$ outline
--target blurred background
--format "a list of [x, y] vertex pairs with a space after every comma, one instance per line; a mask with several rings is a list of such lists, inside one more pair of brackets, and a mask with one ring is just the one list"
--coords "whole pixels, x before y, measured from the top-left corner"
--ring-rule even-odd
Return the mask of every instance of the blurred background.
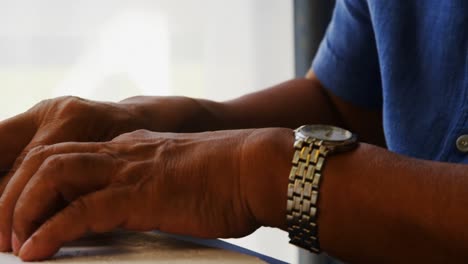
[[231, 0], [227, 1], [205, 0], [88, 0], [72, 1], [50, 0], [18, 0], [12, 1], [0, 0], [0, 119], [23, 111], [41, 99], [63, 95], [76, 95], [92, 99], [117, 101], [133, 95], [182, 95], [224, 100], [291, 78], [294, 73], [293, 61], [292, 2], [281, 0]]
[[[0, 120], [24, 111], [43, 99], [65, 95], [74, 95], [96, 100], [117, 101], [136, 95], [180, 95], [218, 100], [230, 99], [286, 80], [305, 73], [327, 23], [323, 21], [324, 14], [327, 19], [332, 1], [238, 0], [126, 0], [86, 0], [74, 1], [52, 0], [0, 0]], [[246, 238], [229, 241], [270, 256], [292, 263], [298, 263], [301, 254], [303, 263], [311, 261], [288, 243], [287, 234], [277, 230], [263, 228]]]
[[[64, 95], [75, 95], [96, 100], [117, 101], [135, 95], [181, 95], [226, 100], [294, 77], [293, 19], [292, 2], [281, 0], [231, 0], [227, 1], [209, 0], [86, 0], [74, 1], [52, 0], [0, 0], [0, 120], [24, 111], [42, 99]], [[259, 230], [256, 234], [235, 243], [290, 262], [295, 259], [296, 251], [293, 246], [288, 246], [286, 233], [274, 230]]]

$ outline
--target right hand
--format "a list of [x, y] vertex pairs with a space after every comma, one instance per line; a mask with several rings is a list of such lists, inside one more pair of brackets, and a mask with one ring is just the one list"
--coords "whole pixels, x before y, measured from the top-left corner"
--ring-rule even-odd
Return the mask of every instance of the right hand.
[[[259, 130], [229, 130], [199, 133], [163, 133], [141, 130], [121, 135], [109, 142], [89, 143], [66, 142], [49, 146], [27, 156], [13, 181], [23, 178], [30, 178], [19, 198], [14, 211], [13, 232], [17, 242], [13, 247], [18, 256], [26, 261], [39, 261], [53, 256], [64, 243], [77, 239], [89, 232], [96, 233], [108, 232], [118, 228], [137, 231], [159, 230], [165, 232], [205, 238], [238, 237], [250, 234], [260, 226], [285, 221], [283, 214], [285, 187], [292, 151], [292, 129], [263, 129]], [[276, 175], [284, 179], [278, 190], [273, 183]], [[274, 171], [282, 172], [274, 175], [264, 168], [274, 162]], [[265, 221], [256, 217], [265, 213], [274, 216]], [[273, 142], [269, 145], [287, 146], [283, 148], [264, 146], [266, 142]], [[271, 194], [275, 197], [279, 197], [280, 203], [276, 203]], [[278, 159], [285, 166], [278, 166]], [[268, 185], [263, 179], [268, 178]]]
[[96, 142], [109, 140], [123, 133], [145, 128], [147, 124], [126, 104], [109, 103], [90, 101], [75, 97], [62, 97], [43, 101], [24, 113], [4, 121], [0, 123], [0, 145], [1, 149], [0, 166], [0, 251], [9, 251], [11, 247], [12, 217], [14, 208], [18, 198], [29, 179], [25, 178], [14, 181], [10, 181], [16, 174], [16, 170], [29, 153], [40, 149], [44, 146], [64, 142]]

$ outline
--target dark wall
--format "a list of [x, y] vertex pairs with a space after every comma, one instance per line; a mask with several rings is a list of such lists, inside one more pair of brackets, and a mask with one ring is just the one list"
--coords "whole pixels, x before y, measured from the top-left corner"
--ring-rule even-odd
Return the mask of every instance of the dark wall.
[[309, 68], [312, 60], [321, 41], [325, 32], [327, 26], [330, 20], [335, 2], [335, 0], [294, 0], [294, 17], [295, 61], [295, 72], [297, 77], [303, 77]]

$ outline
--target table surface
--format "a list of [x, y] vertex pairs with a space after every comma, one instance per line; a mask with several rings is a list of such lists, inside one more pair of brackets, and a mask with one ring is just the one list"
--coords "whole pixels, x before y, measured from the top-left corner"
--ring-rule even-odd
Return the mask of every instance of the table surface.
[[[263, 263], [270, 263], [279, 264], [284, 262], [235, 245], [220, 240], [212, 239], [201, 239], [174, 235], [158, 232], [132, 232], [119, 230], [115, 232], [94, 235], [90, 235], [80, 240], [68, 244], [61, 248], [59, 252], [50, 260], [46, 260], [41, 264], [57, 264], [61, 263], [78, 264], [102, 264], [115, 263], [120, 264], [165, 263], [169, 264], [190, 263], [194, 264], [203, 263], [223, 263], [227, 264], [244, 263], [252, 264]], [[0, 253], [0, 263], [5, 264], [13, 264], [22, 263], [21, 260], [11, 254]]]
[[283, 261], [264, 255], [259, 253], [233, 244], [221, 240], [215, 239], [204, 239], [194, 238], [182, 236], [172, 235], [168, 235], [178, 239], [195, 243], [197, 244], [215, 248], [219, 248], [237, 252], [259, 258], [264, 261], [268, 263], [277, 264], [286, 264], [288, 263]]

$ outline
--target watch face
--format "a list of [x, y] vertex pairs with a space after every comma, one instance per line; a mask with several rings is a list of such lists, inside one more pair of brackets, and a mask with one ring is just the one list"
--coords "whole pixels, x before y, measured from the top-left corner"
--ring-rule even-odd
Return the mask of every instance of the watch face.
[[311, 137], [321, 140], [328, 141], [345, 141], [350, 139], [354, 136], [350, 131], [337, 127], [326, 125], [308, 125], [300, 128], [300, 131], [304, 136]]

